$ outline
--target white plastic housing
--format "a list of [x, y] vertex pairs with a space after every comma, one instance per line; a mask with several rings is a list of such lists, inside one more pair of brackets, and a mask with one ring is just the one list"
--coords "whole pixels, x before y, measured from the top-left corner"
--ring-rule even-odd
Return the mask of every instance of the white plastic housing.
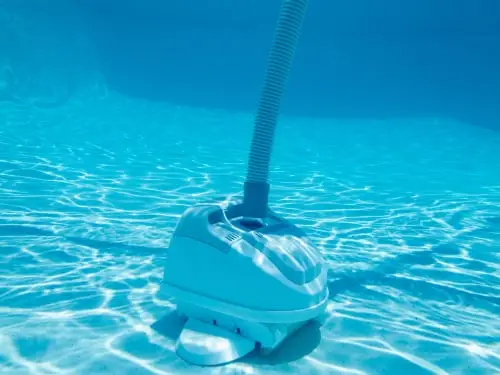
[[166, 260], [162, 291], [175, 299], [178, 311], [190, 324], [190, 329], [211, 337], [217, 336], [208, 325], [212, 325], [236, 335], [238, 339], [225, 339], [233, 342], [242, 341], [230, 349], [233, 355], [210, 354], [189, 356], [188, 352], [206, 349], [185, 349], [190, 345], [183, 345], [182, 338], [189, 341], [182, 333], [178, 346], [178, 353], [192, 363], [197, 357], [203, 362], [219, 362], [235, 356], [238, 351], [244, 352], [248, 346], [257, 346], [269, 351], [276, 347], [292, 332], [306, 322], [319, 316], [324, 310], [328, 298], [327, 275], [322, 256], [299, 228], [270, 211], [266, 219], [252, 219], [241, 217], [241, 204], [233, 203], [226, 208], [218, 206], [199, 206], [188, 209], [181, 218], [170, 244]]

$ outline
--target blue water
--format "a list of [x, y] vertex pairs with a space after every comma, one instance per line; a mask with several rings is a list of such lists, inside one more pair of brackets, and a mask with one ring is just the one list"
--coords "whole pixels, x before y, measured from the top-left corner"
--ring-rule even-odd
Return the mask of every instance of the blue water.
[[[253, 120], [252, 105], [257, 95], [259, 72], [265, 61], [265, 47], [240, 72], [235, 67], [253, 54], [242, 56], [244, 43], [269, 43], [265, 30], [271, 30], [278, 3], [264, 18], [268, 23], [260, 31], [248, 26], [242, 12], [225, 28], [238, 30], [234, 22], [246, 25], [246, 32], [204, 31], [209, 26], [170, 26], [170, 35], [160, 56], [141, 32], [158, 24], [135, 22], [136, 37], [118, 38], [124, 28], [116, 18], [124, 18], [110, 0], [108, 10], [62, 6], [44, 11], [6, 2], [0, 8], [0, 41], [0, 129], [0, 374], [54, 374], [489, 374], [500, 373], [500, 132], [493, 103], [497, 102], [498, 52], [489, 41], [495, 38], [487, 27], [467, 39], [470, 43], [457, 45], [459, 39], [436, 35], [449, 43], [443, 48], [430, 47], [428, 35], [418, 40], [419, 49], [455, 51], [447, 60], [426, 58], [426, 69], [442, 66], [434, 86], [418, 80], [426, 71], [404, 65], [415, 76], [403, 82], [390, 81], [376, 96], [376, 72], [350, 71], [352, 89], [322, 62], [310, 67], [303, 51], [278, 130], [271, 175], [273, 208], [304, 228], [322, 250], [329, 266], [330, 301], [322, 328], [307, 326], [269, 358], [252, 357], [221, 368], [194, 368], [177, 358], [163, 319], [174, 306], [158, 294], [166, 248], [180, 214], [193, 203], [222, 200], [241, 193]], [[222, 58], [203, 51], [204, 68], [194, 63], [197, 54], [184, 46], [203, 35], [219, 53], [231, 37], [234, 42]], [[345, 71], [349, 61], [359, 69], [366, 53], [360, 41], [338, 68]], [[332, 82], [337, 82], [350, 106], [337, 106]], [[471, 60], [446, 69], [459, 52]], [[132, 51], [131, 43], [148, 51], [153, 62]], [[181, 8], [193, 25], [200, 18]], [[127, 16], [147, 17], [136, 9]], [[161, 77], [159, 60], [168, 65]], [[475, 59], [465, 48], [475, 45]], [[382, 78], [394, 73], [395, 61]], [[205, 35], [225, 37], [217, 43]], [[373, 54], [383, 65], [383, 54]], [[462, 84], [450, 84], [463, 75]], [[388, 37], [378, 36], [378, 46]], [[149, 7], [162, 7], [151, 0]], [[156, 18], [167, 17], [156, 10]], [[476, 71], [474, 78], [463, 74]]]

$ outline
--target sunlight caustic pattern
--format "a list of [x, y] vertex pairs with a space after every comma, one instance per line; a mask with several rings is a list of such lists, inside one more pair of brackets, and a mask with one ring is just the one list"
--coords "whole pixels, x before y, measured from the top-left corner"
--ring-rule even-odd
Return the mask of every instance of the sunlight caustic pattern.
[[[438, 120], [344, 121], [284, 118], [280, 125], [271, 174], [273, 208], [301, 225], [323, 250], [330, 266], [329, 285], [332, 297], [319, 338], [302, 331], [271, 358], [254, 358], [222, 368], [192, 368], [174, 355], [174, 341], [154, 328], [154, 324], [172, 309], [170, 301], [158, 298], [165, 249], [181, 212], [193, 203], [220, 200], [241, 192], [253, 116], [133, 101], [114, 95], [94, 101], [73, 101], [58, 109], [38, 109], [4, 104], [0, 110], [0, 374], [276, 374], [284, 372], [310, 374], [491, 374], [500, 372], [500, 261], [500, 173], [499, 134], [451, 121]], [[303, 357], [293, 352], [298, 347], [310, 347]]]

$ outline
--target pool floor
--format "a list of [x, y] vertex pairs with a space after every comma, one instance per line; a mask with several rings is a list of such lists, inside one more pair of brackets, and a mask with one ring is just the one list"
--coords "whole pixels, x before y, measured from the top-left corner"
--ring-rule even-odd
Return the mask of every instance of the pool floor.
[[272, 170], [272, 208], [301, 225], [322, 249], [330, 267], [329, 282], [331, 300], [323, 327], [307, 326], [268, 358], [249, 357], [245, 361], [218, 368], [194, 368], [175, 357], [174, 342], [157, 324], [173, 308], [170, 302], [158, 296], [165, 250], [180, 214], [193, 203], [221, 200], [241, 192], [252, 125], [252, 115], [191, 108], [128, 99], [112, 94], [102, 99], [74, 101], [59, 109], [39, 109], [0, 104], [0, 374], [35, 374], [284, 374], [500, 374], [500, 165], [500, 133], [447, 119], [337, 120], [283, 117], [279, 126]]

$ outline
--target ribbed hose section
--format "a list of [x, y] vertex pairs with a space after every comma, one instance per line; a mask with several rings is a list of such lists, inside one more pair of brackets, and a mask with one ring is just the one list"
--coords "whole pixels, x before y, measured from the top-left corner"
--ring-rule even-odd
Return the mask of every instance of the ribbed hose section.
[[247, 176], [245, 184], [244, 199], [245, 215], [252, 217], [265, 217], [267, 210], [269, 190], [268, 175], [274, 135], [280, 108], [281, 99], [291, 66], [307, 6], [308, 0], [284, 0], [281, 10], [272, 48], [268, 61], [264, 85], [261, 95], [254, 125], [254, 129], [249, 158]]

